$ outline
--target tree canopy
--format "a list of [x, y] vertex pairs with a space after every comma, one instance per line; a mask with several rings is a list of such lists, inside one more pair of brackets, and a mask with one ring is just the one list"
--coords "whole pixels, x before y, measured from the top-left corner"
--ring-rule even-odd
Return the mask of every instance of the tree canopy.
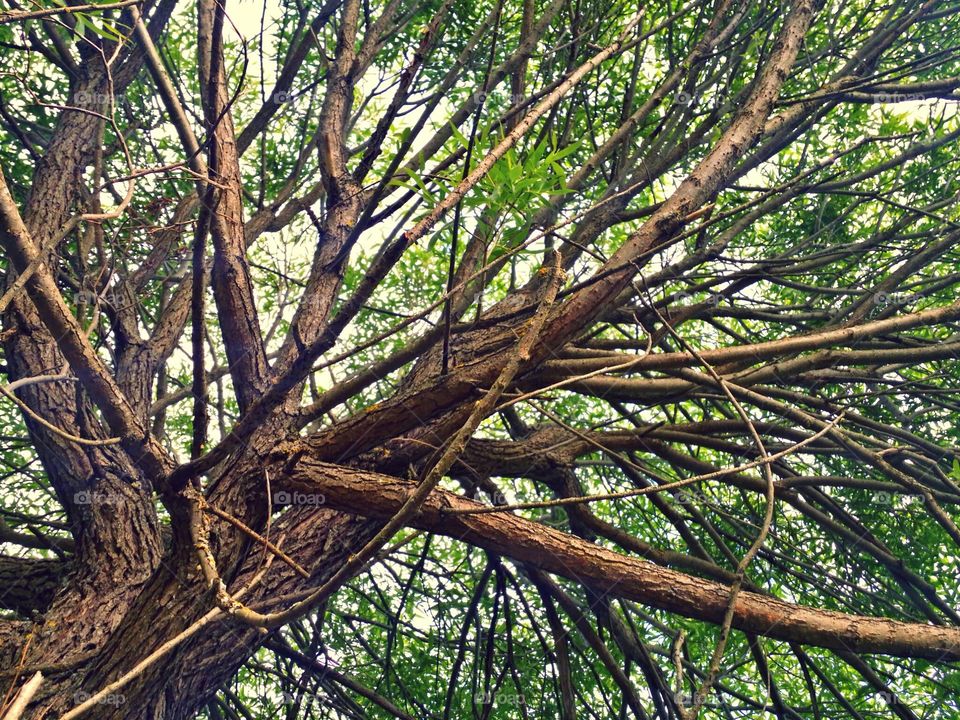
[[960, 158], [960, 5], [936, 0], [655, 0], [198, 0], [0, 1], [0, 473], [0, 719], [360, 718], [923, 719], [960, 718], [960, 365]]

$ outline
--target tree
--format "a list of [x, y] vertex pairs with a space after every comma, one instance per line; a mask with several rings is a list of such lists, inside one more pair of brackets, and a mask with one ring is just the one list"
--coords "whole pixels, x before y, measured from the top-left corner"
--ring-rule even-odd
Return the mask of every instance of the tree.
[[0, 15], [0, 244], [3, 250], [3, 491], [0, 497], [0, 716], [14, 718], [437, 718], [956, 717], [960, 643], [956, 515], [960, 501], [957, 168], [960, 7], [939, 3], [694, 0], [684, 5], [583, 0], [222, 3], [132, 0], [89, 5], [12, 1]]

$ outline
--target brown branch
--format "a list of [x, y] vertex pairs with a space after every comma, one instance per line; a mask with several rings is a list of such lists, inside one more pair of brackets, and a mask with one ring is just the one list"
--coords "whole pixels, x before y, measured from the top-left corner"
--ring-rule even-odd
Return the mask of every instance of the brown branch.
[[232, 525], [264, 547], [293, 569], [303, 578], [309, 579], [310, 575], [305, 569], [277, 546], [236, 518], [201, 499], [200, 504], [203, 511], [214, 515]]
[[218, 602], [232, 604], [232, 614], [243, 622], [262, 628], [275, 628], [294, 620], [315, 607], [355, 574], [382, 549], [385, 544], [416, 514], [421, 505], [456, 461], [470, 437], [479, 425], [493, 410], [498, 400], [530, 355], [565, 276], [559, 266], [559, 254], [555, 253], [554, 267], [543, 267], [540, 271], [550, 276], [544, 286], [540, 306], [530, 321], [513, 354], [507, 359], [496, 381], [483, 398], [477, 401], [472, 412], [433, 463], [421, 481], [379, 531], [355, 553], [320, 587], [286, 610], [265, 615], [244, 607], [236, 607], [231, 601], [215, 567], [204, 526], [200, 519], [195, 519], [191, 526], [195, 547], [208, 583], [216, 590]]
[[[90, 343], [87, 334], [67, 307], [47, 265], [40, 264], [26, 284], [29, 295], [45, 326], [58, 341], [58, 345], [78, 378], [103, 413], [109, 427], [120, 439], [120, 443], [156, 486], [161, 486], [173, 463], [165, 450], [149, 435], [113, 377]], [[26, 271], [40, 254], [22, 219], [0, 170], [0, 241], [18, 272]]]
[[210, 213], [210, 233], [213, 240], [214, 260], [210, 278], [235, 391], [241, 411], [249, 407], [263, 391], [270, 374], [255, 302], [244, 237], [242, 182], [224, 64], [222, 29], [224, 18], [224, 6], [215, 0], [202, 0], [198, 5], [198, 44], [202, 102], [209, 135], [209, 173], [219, 187], [214, 191]]
[[140, 3], [144, 0], [122, 0], [114, 3], [77, 5], [42, 9], [30, 11], [12, 11], [0, 12], [0, 24], [22, 21], [37, 18], [44, 18], [59, 14], [85, 13], [92, 11], [104, 11], [129, 7]]
[[[480, 505], [446, 491], [436, 490], [428, 497], [411, 523], [413, 527], [449, 536], [605, 592], [695, 619], [720, 625], [729, 603], [729, 587], [622, 555], [516, 515], [462, 513]], [[861, 616], [802, 606], [741, 591], [734, 609], [732, 626], [742, 631], [782, 640], [828, 648], [948, 661], [960, 659], [960, 628], [908, 623], [879, 617]], [[309, 439], [301, 444], [301, 453], [290, 467], [284, 468], [286, 452], [271, 469], [274, 485], [298, 492], [323, 492], [328, 507], [373, 518], [388, 518], [394, 515], [414, 487], [414, 483], [390, 476], [312, 460], [309, 454], [312, 450]]]

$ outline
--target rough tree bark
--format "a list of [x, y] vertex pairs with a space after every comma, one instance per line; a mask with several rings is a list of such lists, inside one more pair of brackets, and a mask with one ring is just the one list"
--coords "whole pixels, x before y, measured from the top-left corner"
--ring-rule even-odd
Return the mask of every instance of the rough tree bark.
[[[235, 130], [231, 61], [223, 49], [230, 7], [200, 0], [196, 17], [202, 162], [192, 162], [196, 194], [180, 197], [175, 222], [206, 216], [211, 248], [207, 263], [226, 364], [237, 407], [231, 433], [212, 443], [201, 458], [181, 463], [158, 432], [155, 418], [170, 402], [155, 387], [190, 320], [190, 276], [182, 277], [151, 332], [135, 303], [147, 280], [131, 272], [91, 288], [109, 319], [110, 353], [68, 299], [61, 269], [63, 247], [85, 232], [103, 249], [105, 225], [85, 217], [101, 203], [86, 174], [100, 159], [113, 103], [132, 83], [163, 79], [151, 46], [168, 32], [177, 2], [161, 0], [115, 16], [128, 37], [141, 15], [149, 33], [118, 45], [106, 36], [79, 44], [67, 101], [24, 194], [11, 177], [0, 176], [0, 242], [5, 252], [8, 287], [30, 275], [3, 312], [3, 371], [23, 410], [23, 422], [49, 487], [64, 510], [71, 539], [57, 540], [55, 558], [0, 557], [0, 603], [15, 616], [0, 621], [0, 688], [14, 691], [38, 669], [45, 676], [24, 717], [55, 718], [119, 680], [122, 684], [81, 713], [83, 718], [193, 718], [273, 634], [244, 622], [241, 612], [226, 612], [130, 675], [146, 657], [191, 628], [216, 607], [216, 595], [197, 559], [207, 544], [225, 590], [259, 613], [281, 612], [332, 577], [395, 514], [433, 462], [514, 354], [549, 273], [539, 272], [466, 322], [479, 291], [507, 260], [485, 262], [499, 209], [484, 212], [464, 252], [445, 317], [453, 326], [449, 344], [440, 325], [307, 403], [302, 399], [314, 369], [410, 247], [437, 230], [498, 161], [547, 122], [593, 72], [624, 60], [639, 39], [668, 29], [623, 22], [587, 53], [573, 42], [556, 81], [530, 98], [526, 80], [534, 51], [567, 3], [522, 3], [520, 42], [486, 61], [483, 91], [509, 77], [514, 93], [498, 144], [480, 160], [463, 147], [430, 172], [455, 168], [460, 183], [418, 220], [404, 218], [345, 298], [346, 270], [366, 224], [396, 198], [387, 189], [409, 146], [374, 184], [365, 178], [380, 156], [385, 129], [367, 147], [352, 148], [357, 91], [396, 27], [409, 23], [414, 9], [399, 1], [385, 4], [374, 18], [361, 0], [328, 3], [304, 15], [276, 84], [288, 92], [316, 34], [337, 18], [315, 130], [304, 144], [303, 165], [316, 162], [318, 181], [295, 198], [299, 179], [293, 174], [272, 204], [254, 201], [243, 157], [283, 105], [269, 99], [245, 129]], [[567, 392], [636, 404], [695, 393], [711, 381], [695, 371], [708, 362], [733, 384], [769, 393], [772, 415], [791, 400], [770, 387], [788, 378], [812, 384], [821, 370], [949, 359], [957, 344], [899, 347], [891, 339], [914, 329], [946, 325], [960, 318], [960, 302], [880, 318], [860, 314], [774, 339], [752, 338], [697, 354], [669, 345], [665, 327], [648, 351], [602, 337], [591, 345], [590, 330], [620, 311], [647, 328], [710, 312], [699, 305], [665, 321], [644, 300], [640, 286], [668, 270], [646, 271], [652, 258], [706, 223], [721, 192], [791, 143], [836, 104], [895, 91], [869, 79], [885, 52], [936, 5], [889, 11], [815, 93], [782, 99], [804, 50], [828, 54], [811, 28], [824, 3], [796, 0], [778, 17], [757, 16], [770, 40], [733, 94], [728, 117], [711, 110], [673, 147], [644, 146], [641, 158], [630, 140], [664, 98], [697, 82], [699, 67], [734, 34], [750, 3], [697, 3], [710, 14], [695, 44], [651, 96], [625, 107], [606, 143], [597, 143], [562, 192], [550, 196], [528, 233], [555, 223], [565, 205], [612, 157], [610, 191], [575, 227], [561, 251], [565, 268], [574, 269], [591, 242], [629, 214], [628, 200], [695, 147], [694, 159], [671, 191], [643, 211], [612, 253], [566, 287], [511, 387], [511, 399], [562, 384]], [[683, 554], [633, 536], [576, 505], [566, 533], [513, 513], [474, 512], [484, 506], [437, 489], [408, 524], [580, 584], [590, 593], [616, 597], [712, 624], [723, 624], [735, 573], [700, 547]], [[706, 474], [711, 465], [673, 455], [672, 444], [712, 442], [714, 449], [761, 460], [764, 451], [727, 442], [746, 425], [732, 415], [604, 431], [520, 427], [512, 440], [472, 440], [448, 476], [483, 486], [494, 477], [529, 478], [557, 496], [575, 494], [577, 460], [594, 452], [646, 453]], [[732, 610], [732, 627], [749, 634], [840, 651], [953, 661], [960, 658], [960, 630], [936, 592], [877, 541], [868, 547], [931, 615], [929, 624], [840, 612], [779, 600], [748, 584]], [[261, 325], [248, 248], [267, 228], [280, 227], [323, 198], [316, 249], [287, 333], [271, 355]], [[870, 444], [864, 456], [887, 475], [860, 486], [922, 495], [933, 511], [960, 502], [960, 494], [947, 480], [903, 485], [917, 460]], [[798, 478], [778, 478], [772, 496], [840, 532], [855, 533], [857, 523]], [[451, 2], [430, 16], [381, 127], [388, 128], [414, 92], [410, 85], [441, 41]], [[321, 416], [401, 367], [405, 369], [396, 393], [326, 425]], [[325, 507], [291, 507], [273, 521], [267, 509], [276, 491], [323, 495]], [[762, 497], [767, 487], [757, 464], [724, 476], [729, 486]], [[162, 266], [181, 232], [167, 229], [146, 253], [141, 276]], [[756, 427], [789, 445], [810, 437], [785, 409], [790, 425], [756, 420]], [[200, 498], [238, 521], [210, 517], [209, 537], [197, 537], [190, 520]], [[186, 138], [184, 97], [160, 92], [166, 116]], [[854, 440], [825, 432], [809, 444], [811, 452], [850, 452]], [[468, 134], [486, 99], [472, 96], [452, 117]], [[52, 542], [1, 527], [0, 541], [41, 549]], [[427, 162], [452, 135], [444, 126], [409, 167]], [[729, 235], [687, 257], [688, 266], [721, 253]], [[754, 204], [769, 212], [802, 192], [783, 191]], [[267, 528], [288, 559], [270, 556], [257, 539]], [[496, 10], [463, 50], [482, 44], [482, 30], [507, 22]], [[563, 677], [565, 717], [574, 712], [569, 678]], [[950, 94], [956, 86], [946, 82], [917, 91]], [[600, 535], [622, 548], [620, 553], [591, 542]], [[680, 131], [679, 116], [659, 127]]]

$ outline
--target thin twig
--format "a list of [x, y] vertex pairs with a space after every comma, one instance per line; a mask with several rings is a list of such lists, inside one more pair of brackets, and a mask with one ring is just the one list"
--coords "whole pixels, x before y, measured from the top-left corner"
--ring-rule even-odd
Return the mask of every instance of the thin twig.
[[2, 720], [18, 720], [43, 681], [43, 675], [38, 671], [21, 687], [17, 695], [4, 715]]
[[303, 567], [273, 543], [250, 528], [240, 520], [208, 503], [204, 500], [201, 504], [203, 510], [225, 521], [240, 530], [270, 551], [304, 578], [309, 579], [310, 575]]
[[118, 2], [103, 4], [91, 4], [40, 9], [31, 11], [9, 11], [0, 13], [0, 24], [4, 24], [38, 18], [48, 17], [53, 15], [64, 14], [82, 13], [92, 11], [101, 11], [124, 8], [139, 4], [142, 0], [122, 0]]
[[805, 446], [814, 442], [827, 434], [841, 422], [845, 413], [841, 413], [814, 434], [780, 451], [741, 465], [687, 478], [671, 483], [608, 493], [560, 498], [552, 500], [471, 508], [442, 509], [441, 513], [445, 515], [487, 514], [527, 509], [538, 509], [556, 507], [635, 497], [678, 489], [699, 482], [735, 474], [759, 466], [764, 466], [796, 452]]

